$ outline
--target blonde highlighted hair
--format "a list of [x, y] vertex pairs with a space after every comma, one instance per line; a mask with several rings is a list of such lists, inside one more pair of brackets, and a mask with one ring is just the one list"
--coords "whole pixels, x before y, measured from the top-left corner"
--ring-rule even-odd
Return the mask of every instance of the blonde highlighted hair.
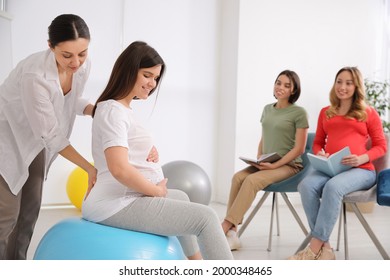
[[364, 81], [362, 75], [360, 71], [357, 67], [344, 67], [338, 71], [336, 75], [334, 83], [330, 92], [330, 106], [326, 113], [328, 119], [337, 115], [337, 110], [340, 106], [340, 99], [336, 96], [335, 85], [338, 77], [342, 72], [347, 71], [352, 75], [354, 86], [355, 84], [355, 90], [354, 94], [352, 98], [352, 102], [351, 107], [345, 116], [347, 118], [355, 119], [359, 121], [365, 121], [367, 117], [366, 108], [368, 107], [365, 99], [365, 95]]

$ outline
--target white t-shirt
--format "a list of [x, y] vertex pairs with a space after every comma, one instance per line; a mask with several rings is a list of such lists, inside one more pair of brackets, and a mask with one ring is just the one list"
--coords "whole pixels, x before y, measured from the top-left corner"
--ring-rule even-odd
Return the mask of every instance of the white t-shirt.
[[128, 157], [129, 163], [138, 169], [147, 179], [156, 184], [164, 178], [161, 166], [157, 163], [149, 162], [146, 160], [153, 146], [151, 137], [145, 128], [140, 125], [135, 118], [132, 109], [124, 106], [119, 102], [111, 100], [98, 103], [93, 121], [92, 130], [92, 150], [94, 165], [98, 169], [97, 181], [86, 200], [83, 203], [82, 210], [82, 214], [85, 219], [96, 222], [104, 220], [121, 210], [143, 194], [136, 192], [130, 188], [122, 184], [114, 178], [108, 169], [104, 152], [108, 147], [120, 146], [128, 149]]

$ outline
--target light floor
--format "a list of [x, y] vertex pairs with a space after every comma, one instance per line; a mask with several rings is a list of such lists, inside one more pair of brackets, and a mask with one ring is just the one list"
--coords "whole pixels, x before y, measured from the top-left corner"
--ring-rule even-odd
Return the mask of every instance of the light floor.
[[[280, 199], [279, 211], [280, 223], [280, 235], [276, 236], [276, 223], [274, 223], [274, 233], [272, 236], [272, 250], [267, 252], [271, 205], [264, 205], [259, 211], [251, 223], [241, 237], [242, 247], [239, 251], [233, 251], [234, 258], [241, 260], [284, 260], [295, 252], [303, 240], [304, 235], [284, 202]], [[349, 252], [351, 260], [381, 260], [382, 258], [378, 251], [353, 212], [347, 212], [349, 244]], [[28, 253], [28, 259], [33, 259], [34, 253], [37, 246], [46, 231], [56, 223], [66, 218], [76, 216], [80, 216], [80, 211], [73, 207], [64, 207], [60, 209], [48, 207], [43, 207], [40, 214]], [[364, 213], [365, 217], [385, 249], [390, 255], [390, 207], [376, 205], [371, 213]], [[209, 204], [218, 214], [222, 221], [226, 209], [226, 205], [215, 203]], [[340, 245], [340, 250], [336, 252], [336, 259], [344, 259], [344, 243], [342, 238]], [[331, 244], [336, 248], [338, 225], [337, 224], [331, 236]], [[307, 223], [302, 208], [298, 203], [295, 207], [298, 213], [307, 227]]]

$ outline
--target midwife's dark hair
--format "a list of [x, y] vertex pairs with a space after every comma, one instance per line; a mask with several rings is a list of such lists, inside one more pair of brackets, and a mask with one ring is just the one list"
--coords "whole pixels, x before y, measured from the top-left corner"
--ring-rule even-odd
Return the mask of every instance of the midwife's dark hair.
[[139, 70], [145, 68], [150, 68], [161, 64], [161, 69], [159, 77], [156, 80], [156, 86], [150, 91], [149, 96], [157, 89], [165, 71], [166, 66], [163, 60], [156, 50], [143, 41], [135, 41], [128, 46], [120, 55], [117, 59], [112, 70], [107, 86], [97, 100], [94, 107], [92, 116], [94, 116], [97, 104], [100, 102], [111, 99], [118, 100], [122, 99], [129, 95], [133, 88], [136, 82]]
[[48, 37], [49, 37], [48, 41], [51, 48], [53, 48], [62, 42], [75, 40], [79, 38], [83, 38], [89, 40], [90, 40], [90, 34], [89, 29], [87, 25], [83, 19], [77, 15], [71, 14], [63, 14], [58, 16], [53, 20], [48, 28]]

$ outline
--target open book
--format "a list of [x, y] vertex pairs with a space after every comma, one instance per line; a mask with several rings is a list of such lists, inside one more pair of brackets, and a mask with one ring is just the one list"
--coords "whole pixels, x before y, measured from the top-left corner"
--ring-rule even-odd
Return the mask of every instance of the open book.
[[327, 158], [322, 156], [315, 155], [310, 153], [307, 154], [310, 162], [313, 168], [326, 174], [332, 177], [338, 174], [351, 168], [353, 168], [350, 166], [341, 164], [341, 162], [342, 158], [346, 156], [351, 154], [349, 147], [348, 146], [331, 155]]
[[275, 153], [263, 154], [259, 159], [255, 159], [246, 157], [240, 157], [238, 158], [249, 164], [253, 163], [258, 164], [262, 162], [268, 162], [272, 163], [280, 159], [281, 157], [278, 153], [274, 152]]

